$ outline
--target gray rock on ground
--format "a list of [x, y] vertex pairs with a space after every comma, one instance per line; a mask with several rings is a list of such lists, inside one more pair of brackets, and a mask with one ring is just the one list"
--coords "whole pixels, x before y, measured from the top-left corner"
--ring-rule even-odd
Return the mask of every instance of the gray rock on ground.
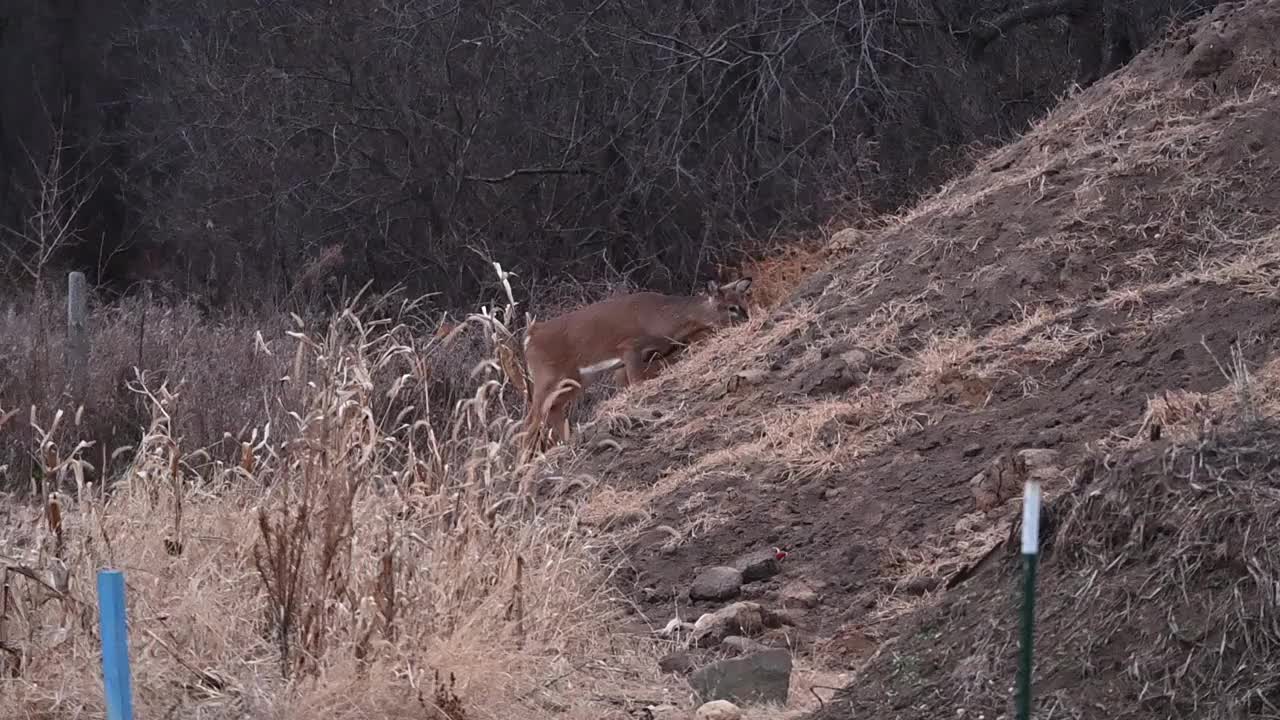
[[696, 647], [703, 648], [714, 647], [730, 636], [750, 637], [759, 635], [767, 628], [781, 627], [783, 619], [776, 613], [769, 610], [754, 602], [746, 601], [739, 601], [711, 613], [704, 614], [695, 623], [690, 642]]
[[741, 572], [743, 583], [749, 583], [767, 579], [781, 573], [782, 569], [781, 563], [777, 558], [773, 549], [754, 552], [738, 558], [734, 563], [734, 567]]
[[768, 645], [750, 638], [734, 635], [730, 635], [722, 640], [720, 644], [730, 655], [736, 655], [740, 656], [771, 649]]
[[1058, 465], [1060, 454], [1057, 450], [1039, 448], [1030, 448], [1019, 450], [1006, 450], [991, 460], [983, 470], [972, 477], [969, 482], [977, 511], [989, 513], [1020, 493], [1027, 479], [1034, 478], [1046, 482], [1051, 482], [1059, 478], [1063, 471]]
[[689, 653], [683, 650], [677, 650], [662, 657], [658, 662], [659, 669], [664, 672], [682, 675], [687, 675], [695, 669], [696, 665]]
[[643, 708], [640, 717], [646, 720], [683, 720], [688, 717], [678, 706], [670, 704], [662, 704], [660, 705], [651, 705]]
[[731, 599], [740, 593], [743, 582], [743, 573], [735, 568], [720, 566], [707, 568], [699, 574], [691, 585], [689, 593], [690, 598], [694, 600], [708, 600], [715, 601]]
[[743, 657], [714, 662], [696, 671], [689, 676], [689, 683], [702, 702], [724, 700], [741, 705], [772, 703], [785, 704], [788, 698], [792, 663], [791, 654], [785, 650], [778, 649], [756, 653]]
[[810, 584], [803, 581], [794, 581], [783, 586], [779, 593], [779, 598], [784, 609], [811, 609], [820, 605], [820, 596], [818, 590]]

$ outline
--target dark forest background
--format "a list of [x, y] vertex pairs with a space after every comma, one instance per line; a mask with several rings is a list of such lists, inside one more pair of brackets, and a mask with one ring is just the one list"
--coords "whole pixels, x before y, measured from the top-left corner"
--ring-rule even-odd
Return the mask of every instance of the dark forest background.
[[832, 216], [891, 210], [965, 165], [976, 145], [1006, 139], [1046, 111], [1062, 95], [1119, 66], [1173, 22], [1207, 11], [1212, 0], [97, 0], [4, 0], [0, 18], [0, 219], [5, 228], [0, 272], [16, 288], [56, 270], [82, 269], [101, 292], [127, 293], [142, 287], [217, 307], [267, 308], [317, 299], [338, 286], [405, 284], [411, 292], [438, 292], [444, 305], [470, 302], [494, 277], [488, 259], [514, 271], [527, 294], [565, 280], [626, 277], [638, 285], [683, 291], [747, 253], [758, 253]]

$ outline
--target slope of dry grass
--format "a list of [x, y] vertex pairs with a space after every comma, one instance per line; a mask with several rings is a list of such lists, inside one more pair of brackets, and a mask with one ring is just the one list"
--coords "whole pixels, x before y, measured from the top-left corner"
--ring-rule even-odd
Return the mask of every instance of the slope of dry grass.
[[[828, 251], [834, 259], [777, 311], [695, 349], [673, 371], [604, 404], [581, 452], [557, 458], [568, 472], [586, 472], [616, 486], [602, 514], [621, 505], [638, 521], [630, 553], [637, 570], [627, 583], [650, 622], [660, 625], [675, 611], [694, 616], [708, 607], [679, 597], [700, 569], [766, 546], [789, 550], [784, 578], [748, 589], [753, 599], [779, 603], [781, 584], [797, 579], [822, 585], [823, 602], [801, 616], [816, 640], [811, 656], [854, 668], [907, 629], [902, 620], [945, 599], [945, 583], [1007, 536], [1017, 503], [979, 512], [968, 481], [1019, 449], [1054, 450], [1060, 466], [1051, 494], [1061, 491], [1093, 457], [1121, 456], [1152, 437], [1196, 442], [1202, 406], [1229, 382], [1219, 367], [1264, 368], [1280, 351], [1280, 316], [1276, 316], [1280, 143], [1275, 142], [1280, 76], [1273, 39], [1280, 26], [1276, 4], [1259, 0], [1230, 6], [1168, 38], [1113, 76], [1071, 98], [1017, 142], [990, 155], [974, 170], [873, 231], [838, 234]], [[858, 712], [883, 710], [867, 696]]]
[[[1275, 591], [1278, 572], [1274, 554], [1280, 507], [1275, 481], [1280, 438], [1280, 360], [1251, 370], [1238, 352], [1221, 359], [1222, 388], [1209, 394], [1181, 393], [1153, 399], [1140, 434], [1100, 450], [1095, 471], [1060, 489], [1045, 509], [1037, 640], [1037, 702], [1044, 712], [1065, 717], [1274, 717], [1274, 688], [1278, 678], [1273, 660], [1280, 638], [1272, 619], [1280, 607]], [[897, 717], [936, 717], [929, 708], [956, 707], [969, 716], [996, 716], [1011, 711], [1010, 679], [1015, 676], [1019, 558], [1012, 538], [974, 576], [934, 605], [905, 618], [896, 637], [871, 659], [819, 719], [833, 720], [885, 712], [887, 699]], [[1154, 442], [1146, 431], [1154, 425], [1166, 430], [1164, 437]]]

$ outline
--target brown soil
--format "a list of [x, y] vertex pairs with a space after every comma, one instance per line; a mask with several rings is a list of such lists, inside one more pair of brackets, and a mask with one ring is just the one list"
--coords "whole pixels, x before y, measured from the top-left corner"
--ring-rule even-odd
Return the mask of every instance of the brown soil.
[[[1274, 584], [1280, 577], [1274, 549], [1280, 538], [1280, 507], [1274, 478], [1280, 470], [1280, 427], [1269, 423], [1205, 434], [1194, 448], [1157, 442], [1125, 455], [1114, 469], [1090, 484], [1080, 484], [1045, 510], [1042, 537], [1045, 541], [1037, 607], [1035, 701], [1045, 716], [1130, 718], [1207, 717], [1274, 717], [1280, 676], [1273, 659], [1280, 648], [1280, 633], [1270, 619], [1276, 606]], [[815, 720], [857, 717], [937, 718], [948, 712], [968, 718], [1013, 716], [1022, 579], [1018, 541], [1005, 543], [974, 578], [949, 592], [944, 602], [923, 609], [905, 621], [900, 633]]]
[[[1195, 612], [1251, 578], [1246, 565], [1227, 565], [1193, 596], [1166, 595], [1163, 605], [1135, 615], [1143, 631], [1117, 629], [1116, 609], [1151, 600], [1149, 584], [1166, 562], [1148, 553], [1117, 570], [1087, 532], [1127, 532], [1144, 507], [1098, 509], [1067, 489], [1098, 463], [1150, 468], [1151, 458], [1121, 461], [1152, 437], [1203, 440], [1193, 423], [1227, 384], [1233, 346], [1251, 368], [1276, 356], [1280, 327], [1280, 50], [1280, 3], [1257, 0], [1220, 10], [1143, 54], [1124, 70], [1069, 100], [1020, 141], [989, 156], [977, 170], [869, 233], [839, 233], [828, 248], [829, 269], [814, 276], [773, 316], [708, 342], [661, 377], [605, 404], [581, 446], [590, 450], [564, 462], [613, 486], [615, 505], [599, 509], [603, 521], [644, 518], [627, 553], [634, 571], [622, 579], [644, 622], [660, 628], [676, 611], [688, 619], [717, 606], [681, 598], [698, 570], [773, 545], [789, 551], [781, 577], [745, 587], [744, 596], [775, 604], [782, 584], [801, 579], [821, 590], [820, 605], [793, 615], [817, 643], [803, 651], [826, 665], [862, 669], [853, 692], [823, 718], [892, 707], [899, 717], [936, 717], [949, 702], [971, 701], [990, 718], [1007, 711], [1017, 617], [1010, 605], [1016, 565], [1001, 561], [947, 591], [1008, 534], [1019, 504], [1015, 499], [986, 514], [976, 510], [969, 480], [1008, 451], [1039, 447], [1058, 451], [1062, 470], [1046, 491], [1078, 518], [1069, 560], [1048, 559], [1045, 582], [1046, 644], [1040, 693], [1058, 697], [1068, 716], [1156, 717], [1200, 715], [1209, 706], [1239, 708], [1261, 698], [1160, 696], [1144, 670], [1123, 670], [1136, 654], [1173, 654], [1171, 647], [1144, 650], [1155, 638], [1240, 629], [1225, 617], [1199, 623]], [[1198, 688], [1223, 687], [1245, 649], [1234, 647], [1219, 667], [1192, 664]], [[1160, 510], [1166, 495], [1146, 497], [1131, 475], [1116, 471], [1122, 490]], [[993, 658], [995, 669], [957, 671]], [[1097, 673], [1114, 677], [1085, 692]], [[1171, 499], [1189, 490], [1161, 486]]]

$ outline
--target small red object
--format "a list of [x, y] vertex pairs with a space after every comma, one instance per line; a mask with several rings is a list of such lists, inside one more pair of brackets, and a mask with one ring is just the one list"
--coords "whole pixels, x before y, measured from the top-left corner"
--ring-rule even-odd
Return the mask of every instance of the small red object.
[[789, 553], [776, 547], [774, 549], [776, 559], [780, 561], [785, 559]]

